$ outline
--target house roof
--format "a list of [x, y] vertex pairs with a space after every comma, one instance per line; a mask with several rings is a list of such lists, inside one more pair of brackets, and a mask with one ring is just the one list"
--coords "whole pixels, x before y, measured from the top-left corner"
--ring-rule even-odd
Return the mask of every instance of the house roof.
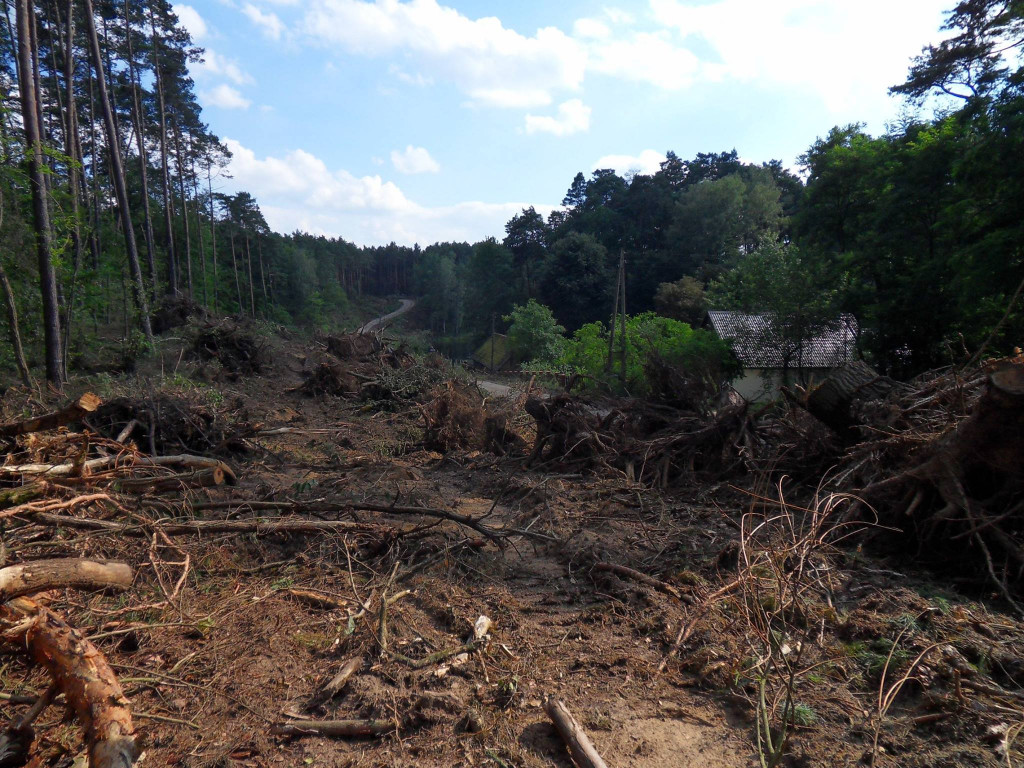
[[477, 350], [473, 356], [474, 361], [483, 366], [489, 367], [492, 362], [492, 346], [493, 348], [493, 363], [496, 368], [505, 368], [510, 361], [511, 356], [507, 336], [500, 334], [492, 334]]
[[831, 368], [840, 366], [854, 359], [858, 326], [856, 318], [850, 314], [839, 314], [833, 323], [820, 334], [784, 354], [787, 350], [782, 342], [773, 342], [774, 334], [770, 317], [764, 314], [750, 314], [732, 311], [710, 310], [708, 314], [708, 322], [719, 337], [732, 342], [734, 351], [745, 368], [783, 368], [788, 357], [788, 367], [813, 368]]

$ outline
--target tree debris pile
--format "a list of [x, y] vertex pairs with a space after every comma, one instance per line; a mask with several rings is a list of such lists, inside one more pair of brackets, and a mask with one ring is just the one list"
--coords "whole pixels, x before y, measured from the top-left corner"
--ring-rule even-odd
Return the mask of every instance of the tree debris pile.
[[170, 330], [184, 326], [194, 319], [202, 321], [206, 319], [208, 313], [201, 305], [182, 292], [173, 296], [165, 296], [153, 309], [151, 313], [151, 323], [154, 334], [160, 335]]
[[536, 440], [528, 462], [548, 466], [572, 467], [577, 470], [596, 468], [612, 469], [628, 478], [664, 487], [694, 473], [727, 474], [753, 455], [754, 427], [745, 403], [729, 405], [710, 418], [637, 400], [593, 401], [580, 397], [562, 394], [548, 399], [535, 397], [527, 399], [525, 408], [537, 423]]
[[929, 559], [977, 573], [979, 565], [1007, 596], [1024, 586], [1024, 357], [995, 360], [977, 371], [948, 371], [920, 378], [909, 386], [894, 389], [886, 399], [863, 404], [858, 411], [862, 440], [850, 447], [832, 484], [838, 488], [856, 488], [858, 495], [871, 505], [883, 525], [894, 527], [911, 536], [913, 545]]
[[449, 365], [421, 364], [402, 346], [393, 347], [376, 334], [348, 334], [323, 336], [319, 341], [326, 349], [326, 353], [313, 358], [312, 366], [304, 375], [304, 381], [293, 390], [312, 396], [334, 396], [357, 399], [373, 403], [381, 410], [393, 409], [398, 403], [423, 402], [434, 389], [452, 375]]
[[[207, 363], [219, 363], [220, 371], [230, 382], [265, 372], [268, 362], [264, 343], [249, 331], [245, 330], [241, 322], [229, 319], [203, 325], [197, 329], [193, 343], [193, 350], [201, 360]], [[217, 379], [219, 371], [207, 372], [207, 378]]]
[[242, 437], [244, 429], [239, 420], [245, 414], [236, 412], [230, 420], [221, 408], [197, 398], [169, 392], [159, 392], [147, 398], [121, 397], [104, 403], [88, 421], [89, 426], [100, 435], [124, 443], [129, 442], [152, 454], [160, 454], [180, 452], [226, 456], [245, 452], [249, 449]]
[[429, 399], [421, 408], [424, 421], [424, 447], [444, 453], [459, 451], [485, 451], [499, 456], [521, 455], [528, 444], [515, 425], [514, 411], [517, 404], [505, 402], [492, 403], [483, 396], [476, 385], [457, 379], [449, 379], [434, 389]]

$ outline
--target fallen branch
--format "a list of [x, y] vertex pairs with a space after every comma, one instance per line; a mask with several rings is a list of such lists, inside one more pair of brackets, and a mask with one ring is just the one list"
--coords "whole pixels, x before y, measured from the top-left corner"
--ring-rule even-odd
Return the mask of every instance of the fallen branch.
[[694, 599], [688, 595], [684, 595], [679, 589], [663, 581], [659, 580], [641, 572], [625, 566], [603, 562], [599, 562], [594, 566], [594, 570], [602, 572], [609, 572], [632, 579], [685, 602], [692, 603]]
[[142, 456], [126, 455], [110, 456], [92, 459], [80, 464], [73, 463], [57, 464], [28, 464], [8, 466], [0, 466], [0, 473], [9, 474], [29, 474], [47, 476], [67, 476], [81, 472], [90, 473], [96, 471], [127, 468], [180, 466], [192, 469], [219, 469], [224, 473], [226, 482], [230, 485], [237, 484], [237, 478], [233, 470], [225, 463], [217, 459], [186, 454], [166, 456]]
[[101, 403], [100, 398], [91, 393], [86, 393], [74, 401], [69, 403], [57, 411], [35, 417], [29, 419], [0, 426], [0, 437], [12, 437], [25, 434], [56, 429], [75, 421], [90, 413], [95, 412]]
[[333, 699], [347, 684], [350, 678], [361, 668], [363, 661], [359, 656], [346, 662], [338, 673], [320, 689], [307, 705], [310, 709], [321, 705]]
[[125, 524], [108, 521], [44, 513], [35, 515], [32, 519], [46, 524], [85, 530], [99, 530], [133, 536], [147, 536], [154, 531], [160, 531], [168, 535], [247, 533], [313, 533], [318, 532], [341, 533], [375, 533], [383, 536], [395, 533], [390, 527], [377, 524], [342, 521], [330, 521], [295, 519], [205, 520], [182, 522], [154, 521], [143, 521], [133, 524]]
[[565, 742], [573, 760], [579, 768], [607, 768], [606, 764], [601, 757], [580, 724], [562, 702], [548, 695], [544, 702], [544, 710], [555, 726], [560, 735]]
[[349, 738], [356, 737], [377, 737], [395, 732], [397, 728], [394, 722], [382, 720], [359, 719], [357, 720], [335, 720], [331, 721], [297, 720], [288, 723], [276, 724], [271, 728], [271, 733], [275, 735], [290, 736], [301, 736], [312, 735]]
[[131, 586], [133, 578], [132, 570], [127, 564], [119, 562], [64, 558], [43, 560], [10, 566], [0, 570], [0, 604], [19, 597], [58, 588], [70, 588], [100, 590], [109, 588], [126, 589]]
[[90, 768], [125, 768], [134, 764], [139, 752], [128, 702], [115, 675], [104, 657], [96, 647], [76, 630], [48, 609], [23, 597], [0, 606], [0, 619], [15, 625], [6, 638], [19, 646], [26, 647], [31, 658], [46, 669], [78, 718], [83, 728]]
[[420, 516], [451, 521], [467, 527], [494, 541], [517, 535], [542, 541], [552, 542], [557, 540], [542, 533], [521, 529], [493, 528], [482, 523], [481, 519], [438, 508], [410, 506], [397, 506], [366, 502], [339, 502], [249, 501], [232, 500], [194, 503], [191, 507], [194, 511], [219, 509], [282, 510], [296, 512], [304, 512], [335, 513], [353, 511], [368, 511], [401, 516]]
[[415, 669], [422, 669], [430, 665], [464, 653], [471, 653], [486, 644], [486, 641], [477, 641], [475, 640], [458, 647], [439, 651], [431, 654], [421, 659], [415, 659], [387, 648], [384, 649], [389, 655]]

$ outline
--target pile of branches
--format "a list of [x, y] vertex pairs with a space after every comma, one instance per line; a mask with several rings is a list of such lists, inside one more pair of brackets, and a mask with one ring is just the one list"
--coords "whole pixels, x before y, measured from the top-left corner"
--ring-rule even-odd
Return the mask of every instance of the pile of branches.
[[839, 488], [852, 489], [874, 509], [881, 522], [906, 534], [912, 547], [947, 568], [958, 563], [966, 573], [983, 571], [1011, 601], [1024, 585], [1024, 356], [993, 361], [974, 370], [948, 370], [926, 375], [905, 386], [893, 388], [886, 398], [862, 403], [855, 411], [860, 439], [853, 440], [832, 483]]
[[151, 314], [152, 329], [154, 333], [161, 334], [173, 329], [184, 326], [193, 318], [204, 319], [208, 316], [205, 309], [191, 298], [184, 294], [164, 297], [153, 310]]
[[756, 434], [745, 402], [728, 404], [709, 417], [637, 400], [593, 400], [561, 394], [552, 398], [531, 397], [526, 402], [526, 410], [536, 421], [537, 435], [528, 464], [554, 465], [577, 470], [602, 468], [623, 473], [628, 479], [651, 483], [663, 487], [695, 473], [726, 474], [743, 465], [746, 459], [754, 454]]
[[266, 369], [268, 362], [263, 342], [242, 327], [237, 321], [227, 319], [214, 323], [208, 323], [198, 328], [193, 344], [193, 350], [202, 361], [207, 362], [217, 361], [228, 380], [235, 381], [243, 377], [260, 374]]
[[320, 337], [319, 341], [326, 349], [326, 353], [319, 357], [306, 373], [302, 384], [292, 390], [311, 396], [335, 396], [379, 402], [396, 402], [419, 401], [447, 376], [436, 366], [418, 365], [413, 357], [402, 347], [392, 347], [377, 335], [353, 333]]
[[132, 443], [155, 455], [173, 452], [228, 455], [247, 452], [248, 448], [236, 427], [219, 411], [206, 402], [200, 402], [179, 394], [160, 392], [147, 398], [120, 397], [103, 404], [87, 420], [88, 427], [96, 434], [123, 443]]

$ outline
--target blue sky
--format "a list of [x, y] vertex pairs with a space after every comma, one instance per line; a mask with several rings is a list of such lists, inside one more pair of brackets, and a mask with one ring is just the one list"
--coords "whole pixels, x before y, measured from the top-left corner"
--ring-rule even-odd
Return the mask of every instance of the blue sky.
[[526, 204], [546, 212], [559, 203], [576, 172], [602, 167], [651, 172], [668, 149], [683, 157], [735, 148], [748, 161], [780, 159], [788, 165], [834, 125], [860, 121], [877, 133], [904, 108], [885, 91], [904, 76], [910, 58], [935, 39], [949, 0], [646, 0], [598, 2], [529, 0], [499, 3], [482, 0], [187, 0], [174, 7], [207, 57], [192, 69], [206, 121], [234, 152], [222, 190], [245, 189], [255, 194], [271, 227], [279, 231], [306, 230], [368, 244], [474, 240], [503, 235], [503, 223]]

